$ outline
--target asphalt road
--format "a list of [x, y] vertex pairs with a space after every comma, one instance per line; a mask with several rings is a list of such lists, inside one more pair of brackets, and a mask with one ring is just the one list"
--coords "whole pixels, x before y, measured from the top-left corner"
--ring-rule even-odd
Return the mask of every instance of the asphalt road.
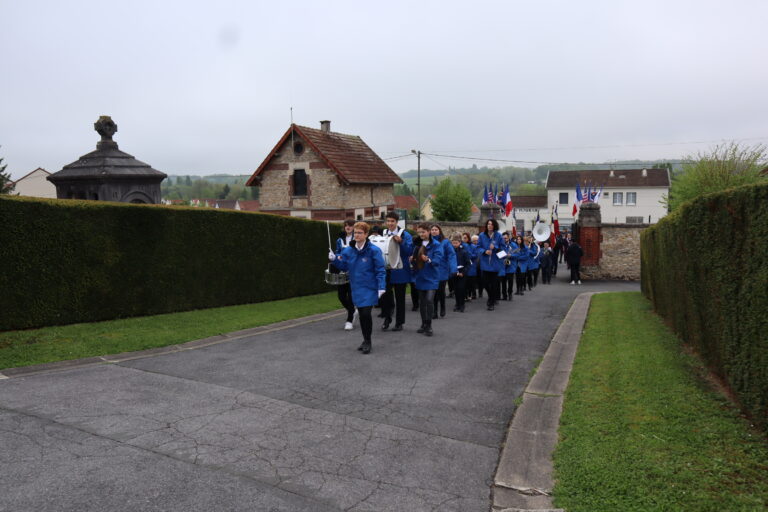
[[198, 511], [225, 510], [272, 511], [487, 511], [490, 507], [490, 489], [503, 441], [518, 398], [575, 296], [584, 291], [638, 291], [638, 283], [606, 282], [572, 286], [557, 280], [488, 312], [482, 302], [468, 303], [466, 314], [452, 313], [433, 323], [435, 337], [429, 338], [414, 333], [420, 321], [409, 309], [404, 332], [382, 332], [376, 318], [371, 355], [363, 355], [355, 349], [361, 341], [359, 330], [345, 333], [341, 316], [194, 350], [134, 360], [0, 380], [0, 511]]

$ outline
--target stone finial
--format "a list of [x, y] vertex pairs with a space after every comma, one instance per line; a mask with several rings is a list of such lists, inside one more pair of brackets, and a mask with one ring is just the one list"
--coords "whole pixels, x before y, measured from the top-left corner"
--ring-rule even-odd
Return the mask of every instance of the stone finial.
[[110, 116], [100, 116], [98, 120], [94, 124], [94, 128], [101, 136], [101, 142], [112, 141], [113, 136], [117, 131], [117, 126]]

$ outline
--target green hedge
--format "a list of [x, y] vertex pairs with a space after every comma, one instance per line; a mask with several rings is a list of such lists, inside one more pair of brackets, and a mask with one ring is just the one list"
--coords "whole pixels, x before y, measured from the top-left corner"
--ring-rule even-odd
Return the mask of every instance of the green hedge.
[[[0, 330], [5, 330], [94, 321], [272, 300], [329, 291], [322, 275], [327, 263], [327, 236], [325, 223], [264, 214], [204, 209], [133, 205], [103, 202], [6, 197], [0, 198]], [[340, 227], [330, 228], [336, 234]]]
[[642, 291], [652, 302], [656, 311], [664, 317], [681, 338], [699, 352], [711, 368], [731, 386], [745, 409], [763, 429], [768, 428], [768, 183], [741, 187], [702, 197], [689, 203], [643, 232], [641, 240]]

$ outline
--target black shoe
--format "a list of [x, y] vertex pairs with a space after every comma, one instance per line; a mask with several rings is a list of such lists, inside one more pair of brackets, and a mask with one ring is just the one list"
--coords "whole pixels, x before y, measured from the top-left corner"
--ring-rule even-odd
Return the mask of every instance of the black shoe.
[[459, 311], [459, 307], [454, 307], [453, 310], [454, 312], [458, 312]]
[[420, 308], [419, 307], [418, 305], [413, 305], [411, 311], [416, 311]]
[[402, 324], [396, 324], [392, 329], [391, 331], [393, 332], [402, 331], [403, 329], [403, 328]]
[[426, 329], [426, 327], [423, 323], [420, 328], [417, 331], [417, 333], [424, 333]]
[[444, 306], [441, 306], [440, 311], [440, 317], [445, 317], [446, 313], [446, 310]]
[[508, 299], [507, 295], [505, 295], [501, 298], [506, 301], [507, 299], [508, 301]]
[[488, 312], [489, 311], [494, 311], [495, 308], [493, 304], [492, 304], [487, 307]]
[[385, 318], [385, 320], [383, 324], [382, 329], [384, 331], [388, 330], [390, 325], [392, 321], [391, 318]]
[[371, 342], [369, 341], [364, 341], [362, 345], [361, 346], [361, 350], [363, 354], [367, 354], [371, 352]]
[[433, 319], [438, 319], [438, 314], [436, 310], [433, 314], [432, 319], [435, 320]]
[[379, 318], [385, 318], [385, 316], [384, 312], [383, 312], [379, 314], [378, 317]]
[[433, 336], [433, 332], [431, 328], [432, 327], [427, 327], [424, 332], [425, 336], [429, 336], [429, 337]]
[[460, 306], [462, 307], [458, 308], [458, 312], [459, 312], [463, 313], [464, 311], [464, 306]]
[[364, 341], [357, 349], [358, 351], [362, 351], [365, 343]]

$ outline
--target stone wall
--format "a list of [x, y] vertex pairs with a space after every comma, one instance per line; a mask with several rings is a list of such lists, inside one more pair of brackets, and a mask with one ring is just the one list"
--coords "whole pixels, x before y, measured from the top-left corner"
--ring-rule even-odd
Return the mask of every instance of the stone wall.
[[601, 253], [599, 265], [595, 266], [582, 266], [582, 273], [583, 277], [591, 279], [640, 280], [640, 234], [649, 224], [636, 225], [618, 224], [602, 224], [600, 228], [601, 240]]
[[[466, 232], [472, 235], [478, 234], [481, 228], [477, 223], [463, 222], [451, 222], [429, 221], [423, 221], [432, 224], [436, 224], [440, 225], [445, 235], [448, 236], [458, 231], [458, 232], [462, 233]], [[415, 231], [418, 225], [421, 221], [408, 221], [406, 225], [407, 228]]]

